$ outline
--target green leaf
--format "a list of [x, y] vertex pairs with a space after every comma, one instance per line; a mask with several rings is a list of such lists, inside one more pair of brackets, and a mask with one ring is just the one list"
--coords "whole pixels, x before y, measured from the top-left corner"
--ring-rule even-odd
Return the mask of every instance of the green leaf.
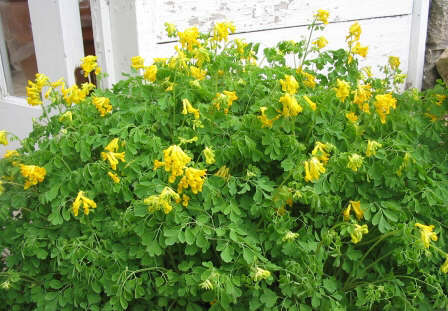
[[224, 262], [229, 263], [233, 260], [233, 258], [234, 250], [232, 246], [228, 245], [227, 245], [221, 253], [221, 257]]
[[58, 280], [54, 279], [50, 281], [48, 285], [49, 285], [50, 288], [55, 289], [59, 289], [64, 285]]
[[260, 301], [264, 303], [268, 308], [273, 307], [276, 303], [278, 298], [275, 292], [271, 290], [266, 288], [267, 289], [264, 289], [263, 293], [260, 297]]

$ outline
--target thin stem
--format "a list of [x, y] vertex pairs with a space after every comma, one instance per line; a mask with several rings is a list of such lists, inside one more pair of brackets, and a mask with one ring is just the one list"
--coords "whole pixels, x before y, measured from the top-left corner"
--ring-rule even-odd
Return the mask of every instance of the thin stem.
[[307, 55], [311, 39], [315, 26], [316, 18], [312, 21], [310, 33], [307, 42], [304, 54], [299, 68], [303, 68], [304, 63]]

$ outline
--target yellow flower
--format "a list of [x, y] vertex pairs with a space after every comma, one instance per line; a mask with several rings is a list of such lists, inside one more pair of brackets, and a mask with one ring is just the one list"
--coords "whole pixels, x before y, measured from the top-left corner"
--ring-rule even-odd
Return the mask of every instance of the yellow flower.
[[206, 279], [206, 280], [200, 283], [199, 286], [201, 289], [208, 290], [213, 290], [214, 288], [214, 286], [212, 282], [208, 279]]
[[324, 37], [322, 36], [320, 37], [315, 41], [312, 43], [314, 44], [319, 48], [317, 49], [321, 49], [325, 47], [328, 43], [327, 39]]
[[315, 76], [311, 74], [304, 71], [301, 71], [301, 75], [306, 79], [303, 80], [303, 84], [308, 87], [313, 88], [316, 86]]
[[140, 56], [133, 56], [135, 57], [131, 57], [131, 67], [132, 67], [137, 70], [143, 68], [144, 68], [144, 59]]
[[213, 150], [211, 148], [207, 147], [203, 150], [203, 152], [206, 160], [206, 164], [210, 165], [215, 163], [216, 162], [215, 158], [215, 154]]
[[295, 97], [290, 95], [291, 94], [284, 94], [279, 100], [279, 102], [283, 104], [282, 116], [289, 117], [297, 116], [303, 109], [301, 105], [299, 105]]
[[312, 151], [312, 155], [317, 157], [320, 161], [322, 161], [324, 165], [328, 162], [329, 158], [329, 152], [335, 147], [331, 144], [327, 143], [327, 144], [317, 141], [313, 150]]
[[94, 71], [98, 67], [97, 60], [97, 56], [89, 55], [82, 58], [81, 59], [82, 63], [81, 65], [84, 75], [86, 78], [89, 76], [90, 72]]
[[314, 16], [318, 19], [316, 20], [320, 21], [325, 24], [328, 24], [329, 11], [321, 9], [320, 8]]
[[434, 115], [429, 113], [427, 113], [423, 114], [431, 120], [431, 122], [436, 122], [438, 119], [438, 117]]
[[224, 165], [225, 166], [220, 167], [218, 171], [214, 174], [215, 176], [220, 177], [226, 180], [228, 180], [230, 176], [229, 172], [229, 168]]
[[17, 157], [21, 155], [15, 150], [7, 150], [4, 156], [4, 158], [6, 158]]
[[357, 42], [355, 46], [354, 46], [352, 50], [353, 54], [357, 54], [365, 58], [367, 56], [368, 50], [368, 46], [361, 46], [359, 42]]
[[295, 232], [288, 231], [284, 236], [282, 239], [283, 242], [288, 241], [292, 241], [296, 239], [299, 235], [298, 233], [293, 233]]
[[102, 117], [106, 115], [108, 113], [112, 111], [112, 107], [110, 103], [110, 99], [106, 97], [93, 97], [92, 102], [92, 104], [94, 104], [96, 108], [100, 113], [100, 114]]
[[325, 173], [326, 170], [322, 163], [320, 162], [318, 158], [314, 157], [313, 157], [309, 160], [304, 162], [305, 170], [305, 181], [310, 182], [317, 180], [322, 173]]
[[436, 94], [435, 96], [437, 100], [436, 104], [439, 106], [441, 106], [444, 101], [447, 97], [446, 95]]
[[208, 171], [206, 169], [202, 170], [188, 167], [190, 168], [186, 168], [184, 176], [183, 176], [179, 182], [177, 191], [180, 195], [186, 188], [187, 190], [189, 186], [194, 194], [196, 194], [203, 191], [202, 190], [203, 184], [205, 180], [206, 171]]
[[343, 211], [344, 220], [347, 221], [350, 219], [351, 208], [352, 210], [352, 207], [355, 214], [357, 219], [360, 220], [363, 218], [364, 214], [363, 209], [362, 211], [360, 201], [352, 201], [350, 200], [348, 205], [346, 209]]
[[355, 153], [349, 156], [349, 161], [347, 165], [347, 168], [349, 168], [356, 172], [357, 172], [360, 167], [362, 166], [363, 162], [363, 157]]
[[210, 57], [209, 52], [206, 48], [200, 47], [193, 49], [193, 55], [196, 60], [196, 64], [199, 68], [200, 67], [206, 62], [208, 62], [210, 61]]
[[157, 70], [157, 66], [155, 65], [150, 65], [152, 66], [145, 67], [144, 78], [148, 81], [153, 82], [156, 80]]
[[27, 95], [27, 101], [29, 105], [33, 106], [42, 105], [43, 103], [41, 99], [41, 95], [42, 89], [43, 87], [48, 85], [49, 84], [49, 80], [47, 76], [43, 74], [38, 73], [34, 76], [36, 77], [34, 82], [32, 81], [28, 81], [28, 86], [26, 87]]
[[446, 256], [445, 262], [443, 264], [440, 269], [442, 273], [443, 273], [447, 274], [448, 272], [448, 256]]
[[376, 111], [380, 117], [381, 123], [386, 123], [386, 117], [390, 112], [391, 108], [395, 109], [396, 107], [396, 100], [389, 92], [388, 94], [378, 95], [375, 96], [376, 101], [375, 101], [374, 105], [376, 109]]
[[187, 115], [185, 114], [191, 113], [189, 114], [194, 114], [194, 118], [197, 119], [199, 119], [200, 115], [200, 113], [198, 109], [193, 108], [193, 107], [188, 99], [183, 99], [182, 101], [183, 107], [182, 114]]
[[365, 103], [371, 98], [371, 88], [370, 84], [363, 85], [359, 84], [358, 85], [358, 86], [354, 93], [354, 98], [353, 102], [358, 105], [359, 109], [363, 111], [363, 112], [370, 113], [369, 103]]
[[221, 23], [215, 23], [215, 25], [213, 31], [213, 36], [212, 40], [216, 41], [218, 42], [223, 40], [226, 42], [228, 41], [228, 37], [229, 33], [234, 33], [236, 29], [234, 24], [231, 22], [223, 22]]
[[433, 241], [437, 241], [438, 239], [437, 234], [433, 232], [433, 231], [435, 227], [434, 225], [429, 225], [429, 226], [418, 223], [417, 223], [414, 225], [420, 229], [420, 232], [421, 240], [425, 248], [428, 249], [430, 245], [431, 240]]
[[4, 189], [2, 180], [0, 180], [0, 194], [1, 196], [4, 192]]
[[238, 99], [238, 98], [235, 91], [223, 91], [223, 93], [217, 93], [215, 98], [213, 104], [219, 111], [222, 103], [225, 103], [227, 107], [225, 108], [224, 109], [224, 113], [227, 114], [234, 101]]
[[260, 107], [261, 115], [256, 117], [261, 121], [262, 125], [262, 128], [267, 127], [272, 128], [273, 124], [273, 122], [280, 118], [281, 115], [277, 115], [275, 118], [271, 119], [268, 118], [265, 113], [267, 109], [267, 107]]
[[114, 138], [114, 139], [109, 142], [109, 143], [105, 148], [105, 150], [110, 152], [114, 152], [118, 151], [119, 145], [118, 147], [118, 142], [119, 142], [118, 138]]
[[61, 115], [58, 120], [61, 122], [68, 121], [72, 121], [73, 117], [72, 113], [71, 111], [67, 111]]
[[400, 60], [399, 57], [391, 56], [390, 55], [388, 61], [390, 66], [393, 70], [397, 70], [398, 69], [400, 64]]
[[191, 160], [191, 159], [180, 147], [176, 145], [172, 145], [163, 151], [164, 157], [164, 161], [165, 171], [171, 172], [171, 176], [169, 178], [169, 182], [172, 183], [174, 182], [177, 176], [181, 176], [185, 167]]
[[371, 156], [376, 154], [376, 151], [377, 149], [382, 147], [382, 144], [379, 143], [375, 141], [368, 140], [367, 148], [366, 151], [366, 155], [367, 157], [371, 157]]
[[190, 66], [190, 70], [193, 77], [198, 80], [202, 80], [206, 77], [207, 73], [207, 71], [194, 66]]
[[87, 215], [89, 214], [89, 209], [92, 208], [96, 208], [97, 206], [95, 202], [91, 199], [85, 196], [83, 191], [79, 191], [79, 192], [72, 206], [74, 216], [78, 216], [79, 208], [82, 206], [84, 210], [84, 214]]
[[262, 268], [257, 267], [255, 270], [253, 278], [255, 282], [265, 279], [268, 279], [271, 275], [270, 271], [262, 269]]
[[366, 74], [368, 78], [372, 77], [373, 75], [371, 71], [371, 67], [370, 66], [366, 66], [362, 68], [362, 71]]
[[112, 172], [108, 172], [108, 176], [112, 179], [114, 183], [118, 183], [120, 182], [120, 178], [116, 174]]
[[310, 108], [314, 111], [316, 110], [316, 103], [311, 100], [308, 96], [304, 95], [303, 97], [308, 104], [309, 104]]
[[350, 26], [349, 30], [349, 34], [346, 38], [346, 39], [350, 39], [353, 41], [359, 41], [362, 30], [360, 24], [357, 22], [356, 22]]
[[119, 139], [115, 138], [105, 147], [105, 152], [101, 152], [101, 157], [104, 161], [108, 161], [111, 167], [115, 172], [116, 168], [116, 167], [119, 162], [118, 160], [122, 161], [120, 162], [125, 162], [125, 152], [117, 153], [118, 147], [118, 140]]
[[165, 30], [167, 33], [168, 37], [176, 37], [177, 31], [176, 26], [173, 24], [166, 22], [164, 23], [165, 29]]
[[291, 95], [293, 95], [296, 93], [299, 86], [298, 83], [294, 77], [290, 75], [285, 75], [285, 79], [280, 79], [280, 81], [282, 88], [283, 91]]
[[349, 112], [351, 113], [346, 113], [345, 115], [347, 119], [354, 123], [358, 120], [358, 116], [353, 112]]
[[43, 167], [41, 167], [33, 165], [26, 165], [20, 164], [20, 168], [22, 176], [26, 178], [26, 183], [25, 181], [24, 188], [25, 190], [38, 183], [39, 182], [43, 182], [46, 174], [46, 169]]
[[183, 32], [178, 32], [178, 34], [179, 40], [182, 46], [182, 48], [186, 48], [188, 51], [192, 51], [195, 46], [199, 46], [200, 44], [198, 40], [199, 34], [198, 28], [196, 27], [192, 27], [187, 29]]
[[0, 132], [0, 144], [4, 145], [8, 145], [9, 143], [7, 137], [7, 132], [3, 130], [1, 131]]
[[349, 96], [350, 92], [350, 85], [345, 81], [337, 79], [337, 88], [333, 89], [336, 91], [336, 97], [343, 102], [344, 102], [347, 97]]
[[355, 227], [353, 233], [351, 233], [351, 238], [353, 243], [356, 244], [362, 240], [363, 234], [367, 234], [368, 232], [368, 227], [367, 225], [363, 225], [361, 226], [357, 224], [355, 224], [354, 227]]
[[83, 83], [80, 89], [76, 84], [71, 87], [67, 88], [66, 89], [64, 85], [61, 89], [62, 94], [65, 101], [68, 106], [70, 106], [73, 104], [78, 104], [82, 101], [89, 95], [90, 91], [94, 89], [95, 85], [91, 83]]

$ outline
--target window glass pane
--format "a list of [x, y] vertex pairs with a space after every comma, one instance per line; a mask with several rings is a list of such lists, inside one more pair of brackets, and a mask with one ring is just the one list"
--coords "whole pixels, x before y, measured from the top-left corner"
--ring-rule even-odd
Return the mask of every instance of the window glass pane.
[[26, 0], [0, 0], [0, 15], [1, 21], [0, 44], [4, 45], [0, 47], [1, 57], [3, 62], [4, 74], [7, 82], [8, 94], [22, 97], [26, 96], [26, 88], [27, 80], [33, 80], [37, 70], [36, 58], [35, 53], [28, 4]]

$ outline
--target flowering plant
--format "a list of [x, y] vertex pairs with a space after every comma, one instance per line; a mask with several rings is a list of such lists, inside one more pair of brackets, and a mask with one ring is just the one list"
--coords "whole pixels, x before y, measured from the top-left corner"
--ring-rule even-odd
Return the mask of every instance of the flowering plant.
[[[320, 9], [310, 27], [310, 38], [299, 42], [287, 41], [263, 51], [267, 65], [258, 60], [258, 45], [228, 38], [235, 29], [233, 23], [218, 23], [208, 35], [192, 28], [179, 32], [174, 25], [166, 24], [168, 35], [180, 39], [174, 57], [157, 59], [148, 67], [140, 56], [131, 59], [132, 73], [110, 89], [100, 89], [91, 84], [67, 88], [63, 81], [51, 82], [42, 74], [29, 84], [29, 104], [42, 106], [41, 91], [51, 101], [20, 149], [8, 152], [0, 162], [0, 250], [4, 250], [0, 264], [0, 309], [15, 310], [284, 310], [387, 310], [448, 308], [446, 227], [448, 192], [446, 88], [440, 85], [423, 93], [414, 90], [396, 93], [403, 79], [398, 58], [392, 57], [382, 69], [384, 78], [374, 78], [369, 68], [358, 68], [358, 58], [367, 56], [368, 48], [359, 44], [362, 31], [359, 23], [350, 26], [346, 50], [326, 51], [327, 38], [313, 36], [313, 31], [322, 31], [328, 22], [329, 12]], [[84, 58], [84, 72], [102, 75], [94, 57]], [[7, 144], [12, 134], [0, 130], [0, 143]], [[287, 66], [287, 57], [297, 63], [294, 67]]]

